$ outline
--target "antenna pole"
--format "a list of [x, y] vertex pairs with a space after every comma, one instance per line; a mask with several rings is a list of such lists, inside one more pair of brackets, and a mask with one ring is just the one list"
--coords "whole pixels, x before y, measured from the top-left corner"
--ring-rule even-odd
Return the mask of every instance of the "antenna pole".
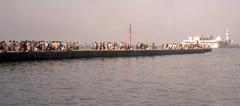
[[132, 24], [130, 22], [129, 35], [129, 45], [131, 49], [132, 37]]

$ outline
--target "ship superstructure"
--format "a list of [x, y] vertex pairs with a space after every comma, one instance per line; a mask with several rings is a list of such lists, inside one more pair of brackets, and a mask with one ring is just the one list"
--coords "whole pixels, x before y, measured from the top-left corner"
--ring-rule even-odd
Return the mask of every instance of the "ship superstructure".
[[203, 35], [196, 35], [192, 37], [193, 36], [188, 37], [188, 39], [183, 40], [182, 44], [185, 45], [191, 44], [195, 44], [199, 45], [206, 46], [213, 48], [228, 48], [239, 47], [238, 45], [234, 44], [233, 43], [233, 39], [232, 41], [229, 37], [229, 31], [227, 28], [226, 33], [226, 35], [224, 39], [223, 40], [221, 36], [214, 37], [212, 36], [207, 37]]

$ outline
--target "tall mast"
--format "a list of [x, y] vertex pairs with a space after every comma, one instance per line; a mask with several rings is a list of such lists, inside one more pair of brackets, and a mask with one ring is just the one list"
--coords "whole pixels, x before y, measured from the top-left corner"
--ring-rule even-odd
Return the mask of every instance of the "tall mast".
[[131, 49], [132, 37], [132, 24], [130, 22], [129, 35], [129, 45]]

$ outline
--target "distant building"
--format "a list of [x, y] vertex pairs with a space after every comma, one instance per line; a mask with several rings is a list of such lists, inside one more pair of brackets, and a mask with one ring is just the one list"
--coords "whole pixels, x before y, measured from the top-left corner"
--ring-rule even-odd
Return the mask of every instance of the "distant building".
[[233, 43], [233, 39], [232, 41], [229, 37], [229, 31], [227, 28], [226, 32], [226, 36], [223, 40], [221, 36], [218, 36], [214, 38], [213, 36], [206, 37], [203, 35], [196, 35], [192, 37], [188, 37], [188, 39], [183, 40], [182, 44], [184, 45], [189, 44], [196, 44], [204, 46], [208, 46], [212, 48], [230, 48], [239, 47], [238, 45], [234, 44]]

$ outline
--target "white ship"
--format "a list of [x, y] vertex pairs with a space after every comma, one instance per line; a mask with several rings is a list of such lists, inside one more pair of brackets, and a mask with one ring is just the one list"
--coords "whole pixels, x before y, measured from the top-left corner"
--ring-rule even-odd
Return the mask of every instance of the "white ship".
[[235, 44], [233, 44], [233, 39], [232, 41], [229, 37], [229, 31], [227, 28], [226, 32], [226, 36], [223, 40], [221, 36], [214, 37], [212, 36], [206, 37], [203, 35], [196, 35], [193, 37], [188, 37], [188, 39], [183, 40], [182, 44], [184, 45], [193, 44], [197, 44], [203, 46], [207, 46], [213, 48], [232, 48], [239, 47], [239, 45]]

